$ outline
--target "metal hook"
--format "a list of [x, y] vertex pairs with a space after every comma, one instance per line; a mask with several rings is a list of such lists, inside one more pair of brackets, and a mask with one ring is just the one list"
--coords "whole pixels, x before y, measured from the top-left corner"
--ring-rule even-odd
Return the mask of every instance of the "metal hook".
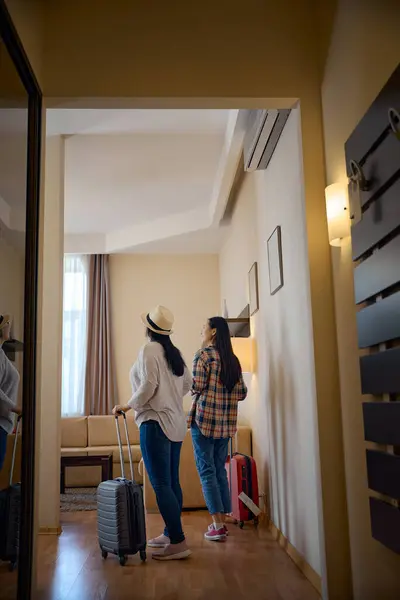
[[389, 123], [393, 133], [394, 133], [399, 141], [400, 141], [400, 131], [399, 127], [400, 123], [400, 113], [394, 108], [392, 107], [388, 109], [388, 117]]
[[351, 171], [350, 180], [358, 184], [359, 189], [362, 191], [369, 191], [369, 183], [366, 178], [359, 164], [354, 160], [350, 160], [350, 169]]

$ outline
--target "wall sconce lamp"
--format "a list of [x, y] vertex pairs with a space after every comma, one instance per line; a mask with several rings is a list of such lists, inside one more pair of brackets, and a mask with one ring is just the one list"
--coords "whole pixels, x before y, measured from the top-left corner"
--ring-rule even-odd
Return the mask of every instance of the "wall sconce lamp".
[[247, 338], [239, 337], [233, 337], [231, 338], [233, 350], [239, 361], [241, 365], [243, 373], [253, 373], [254, 367], [254, 338], [246, 337]]
[[329, 185], [325, 188], [326, 208], [328, 225], [329, 239], [330, 246], [340, 247], [342, 239], [350, 235], [350, 226], [348, 206], [348, 198], [347, 189], [345, 185], [338, 183]]

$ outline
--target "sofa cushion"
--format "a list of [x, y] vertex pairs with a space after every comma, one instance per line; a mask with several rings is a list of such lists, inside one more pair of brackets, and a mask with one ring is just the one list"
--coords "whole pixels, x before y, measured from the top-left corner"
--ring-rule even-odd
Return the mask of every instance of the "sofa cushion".
[[[115, 417], [106, 415], [108, 416], [88, 416], [88, 446], [114, 446], [118, 444], [117, 439]], [[139, 444], [139, 430], [134, 421], [133, 416], [129, 415], [127, 417], [128, 432], [131, 445]], [[122, 444], [126, 446], [126, 439], [124, 426], [120, 417], [120, 427]]]
[[238, 426], [236, 435], [233, 439], [233, 446], [234, 452], [239, 452], [248, 456], [252, 456], [252, 439], [251, 428], [247, 426]]
[[77, 448], [73, 447], [75, 448], [61, 448], [61, 455], [62, 457], [73, 456], [87, 456], [87, 449], [85, 448]]
[[84, 448], [88, 445], [87, 424], [87, 417], [73, 417], [69, 418], [61, 418], [61, 448], [67, 448], [77, 447]]
[[[87, 449], [89, 456], [102, 455], [106, 455], [113, 454], [113, 464], [120, 464], [120, 457], [119, 450], [118, 446], [92, 446]], [[133, 463], [139, 463], [142, 457], [140, 446], [136, 445], [131, 447], [132, 457]], [[123, 446], [123, 450], [124, 462], [129, 462], [128, 450], [128, 446]]]
[[[66, 487], [97, 487], [101, 480], [101, 471], [100, 467], [71, 467], [66, 469]], [[119, 463], [113, 465], [113, 477], [116, 478], [121, 476], [121, 468]], [[138, 470], [138, 463], [134, 463], [135, 479], [138, 483], [142, 483], [143, 479]], [[130, 474], [129, 463], [124, 463], [125, 475], [130, 478]]]

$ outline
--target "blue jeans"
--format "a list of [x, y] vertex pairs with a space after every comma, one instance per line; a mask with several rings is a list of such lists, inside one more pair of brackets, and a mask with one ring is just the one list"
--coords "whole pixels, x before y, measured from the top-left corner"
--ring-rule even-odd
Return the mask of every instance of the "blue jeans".
[[6, 457], [7, 441], [7, 434], [6, 430], [1, 427], [0, 428], [0, 471], [1, 471], [4, 463], [5, 455]]
[[181, 543], [185, 538], [182, 528], [181, 517], [183, 498], [179, 478], [179, 467], [182, 442], [173, 442], [168, 439], [156, 421], [146, 421], [140, 427], [140, 443], [145, 467], [156, 496], [158, 506], [166, 526], [164, 533], [170, 538], [171, 544]]
[[196, 424], [193, 424], [191, 429], [196, 463], [202, 486], [203, 492], [207, 507], [211, 515], [219, 513], [226, 514], [231, 513], [231, 499], [227, 475], [225, 466], [228, 454], [228, 450], [229, 438], [217, 439], [209, 438], [204, 436]]

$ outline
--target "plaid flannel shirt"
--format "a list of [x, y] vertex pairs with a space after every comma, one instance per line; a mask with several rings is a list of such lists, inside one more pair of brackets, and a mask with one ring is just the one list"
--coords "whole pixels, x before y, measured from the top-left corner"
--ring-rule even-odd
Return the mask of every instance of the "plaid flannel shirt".
[[199, 351], [195, 356], [193, 366], [193, 380], [192, 393], [194, 397], [192, 406], [189, 415], [189, 427], [195, 422], [205, 437], [217, 439], [233, 437], [237, 430], [237, 424], [238, 402], [244, 400], [247, 394], [247, 389], [242, 376], [232, 391], [230, 393], [220, 381], [221, 364], [219, 354], [215, 347], [210, 346]]

